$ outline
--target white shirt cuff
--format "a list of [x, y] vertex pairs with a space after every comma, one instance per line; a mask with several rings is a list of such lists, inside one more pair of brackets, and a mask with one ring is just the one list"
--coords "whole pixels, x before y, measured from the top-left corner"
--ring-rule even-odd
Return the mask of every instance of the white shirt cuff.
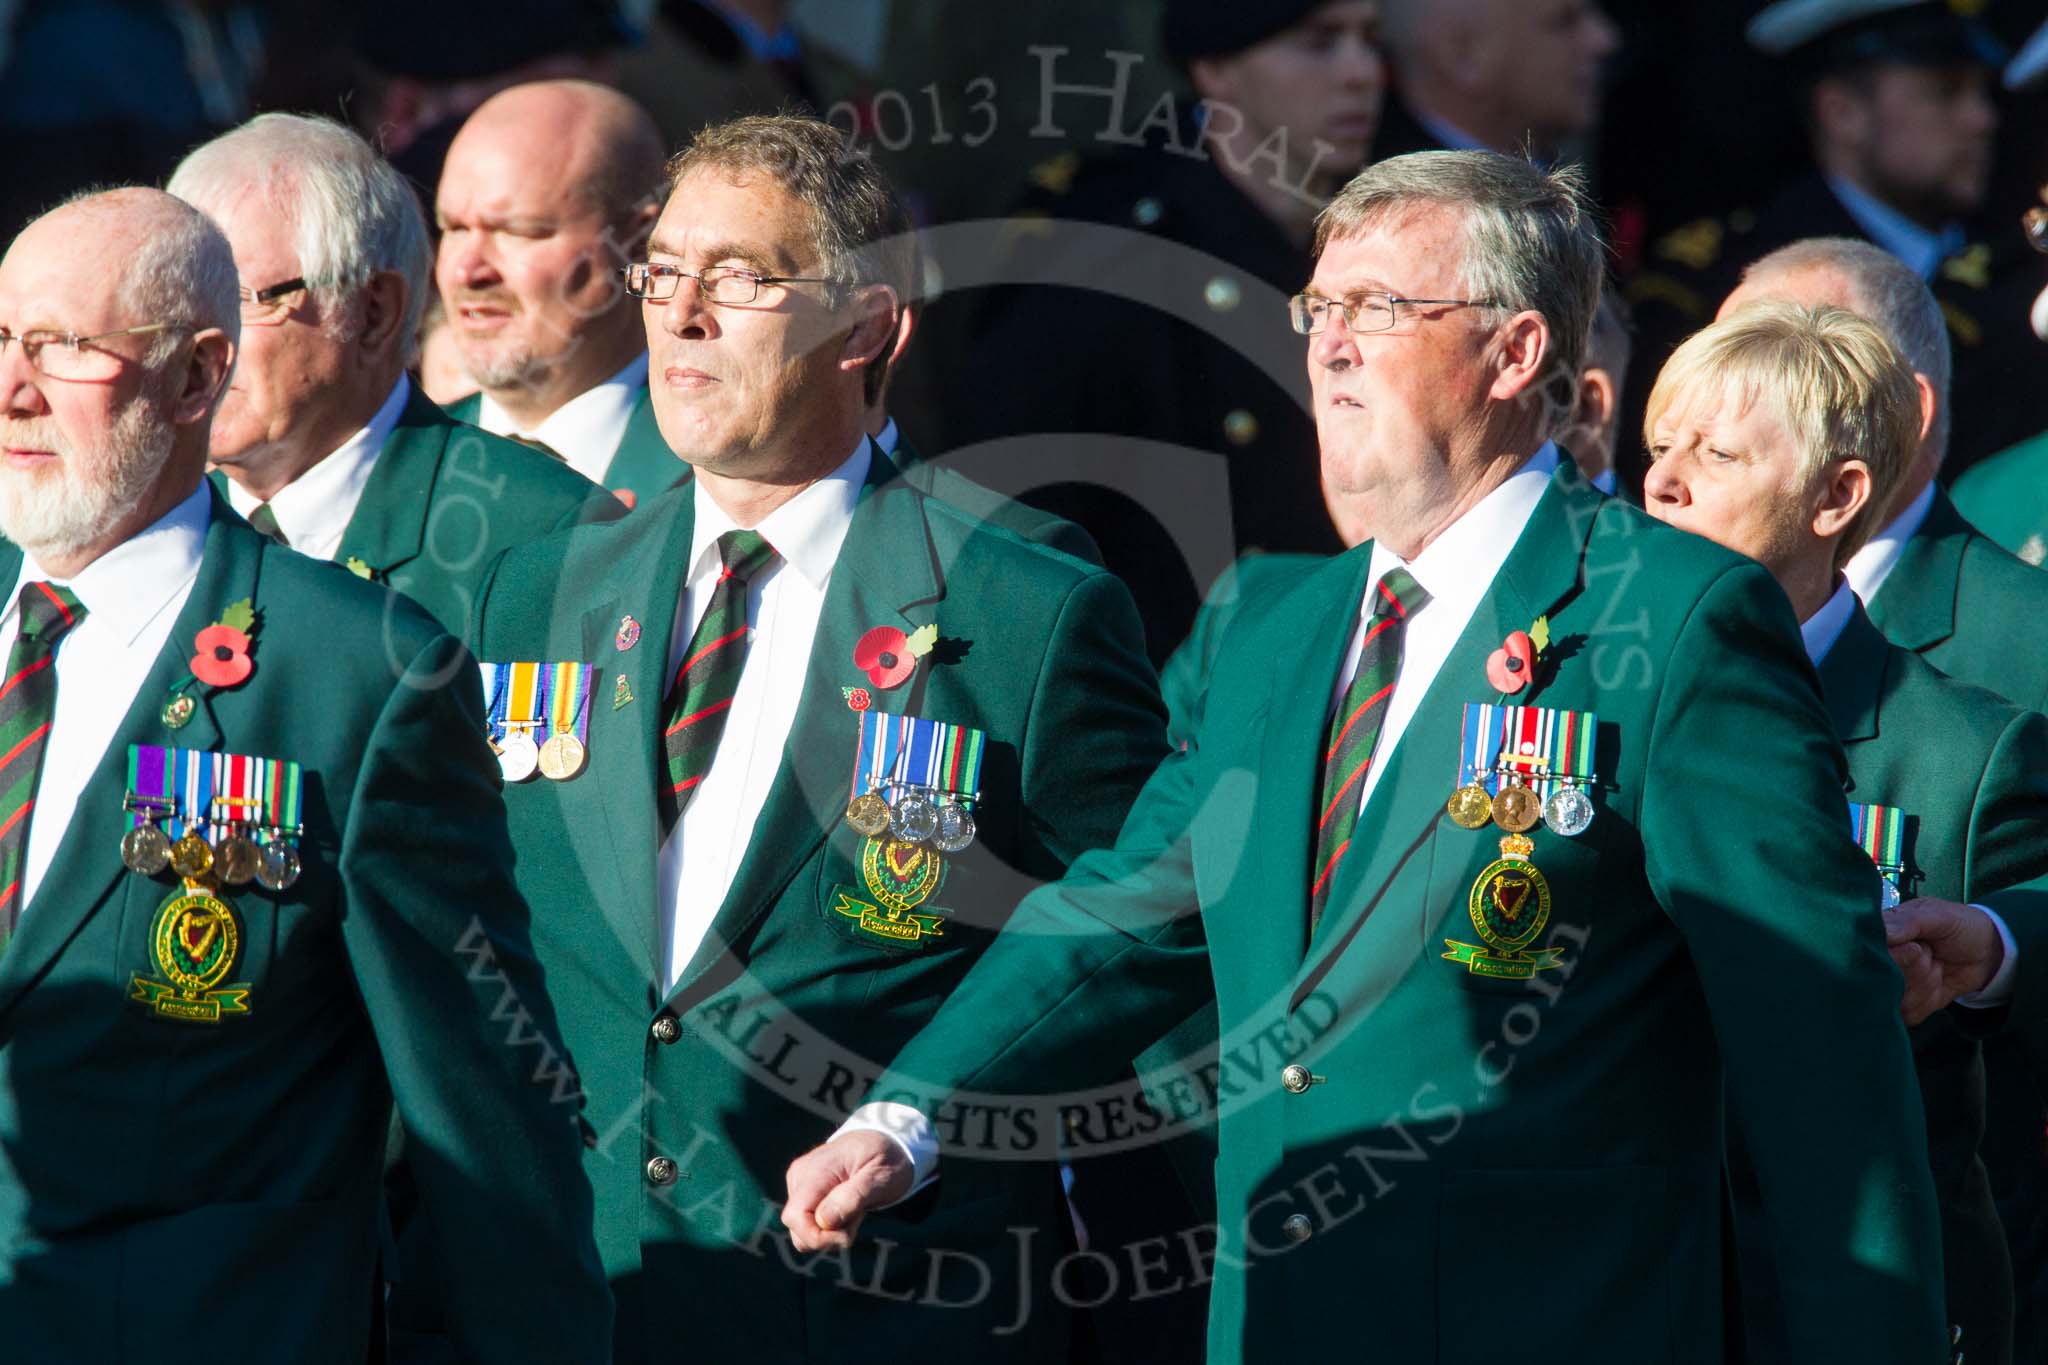
[[1981, 991], [1956, 997], [1954, 1003], [1966, 1008], [1979, 1009], [1996, 1008], [2009, 1003], [2015, 989], [2018, 955], [2018, 946], [2010, 928], [1999, 915], [1988, 907], [1972, 903], [1972, 907], [1988, 917], [1998, 932], [2003, 946], [2003, 958], [1993, 977]]
[[857, 1131], [877, 1131], [894, 1140], [912, 1163], [914, 1179], [912, 1187], [902, 1198], [906, 1200], [937, 1178], [939, 1151], [934, 1129], [929, 1119], [913, 1106], [893, 1102], [872, 1102], [858, 1106], [834, 1133], [834, 1137]]

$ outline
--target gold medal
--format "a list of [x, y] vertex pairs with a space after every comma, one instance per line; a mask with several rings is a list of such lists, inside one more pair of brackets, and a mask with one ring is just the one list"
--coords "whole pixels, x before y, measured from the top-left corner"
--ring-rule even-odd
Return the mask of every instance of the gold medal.
[[869, 837], [879, 836], [889, 828], [890, 809], [886, 801], [878, 793], [870, 792], [853, 799], [847, 808], [846, 817], [847, 823], [858, 832]]
[[232, 831], [223, 837], [213, 848], [216, 879], [225, 884], [236, 885], [246, 884], [254, 878], [261, 856], [256, 845], [239, 831]]
[[1514, 834], [1520, 834], [1534, 827], [1540, 817], [1540, 805], [1532, 789], [1518, 784], [1511, 784], [1502, 787], [1492, 801], [1492, 818], [1499, 827]]
[[1454, 792], [1447, 805], [1447, 811], [1451, 820], [1461, 828], [1478, 829], [1485, 825], [1493, 814], [1493, 800], [1481, 784], [1474, 782], [1461, 787]]
[[564, 781], [574, 777], [582, 770], [587, 756], [585, 747], [572, 733], [562, 732], [552, 736], [539, 748], [538, 767], [543, 776], [551, 780]]
[[171, 848], [171, 867], [179, 876], [189, 879], [204, 878], [212, 869], [216, 860], [213, 848], [194, 830], [189, 829]]

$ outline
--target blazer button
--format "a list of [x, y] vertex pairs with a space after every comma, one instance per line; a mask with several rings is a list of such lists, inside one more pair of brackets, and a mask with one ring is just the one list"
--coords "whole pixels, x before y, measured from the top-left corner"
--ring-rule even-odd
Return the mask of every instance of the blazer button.
[[665, 1045], [677, 1042], [681, 1033], [679, 1022], [674, 1016], [664, 1013], [655, 1019], [651, 1027], [652, 1037], [658, 1042]]
[[1291, 1064], [1282, 1069], [1281, 1082], [1284, 1089], [1290, 1094], [1303, 1094], [1313, 1085], [1325, 1082], [1325, 1077], [1311, 1073], [1306, 1067], [1299, 1064]]
[[1281, 1225], [1282, 1234], [1291, 1242], [1300, 1243], [1309, 1240], [1313, 1233], [1312, 1221], [1305, 1215], [1298, 1213], [1287, 1218]]
[[674, 1183], [678, 1176], [678, 1167], [672, 1159], [666, 1157], [658, 1156], [647, 1161], [645, 1169], [648, 1182], [657, 1187], [665, 1187]]

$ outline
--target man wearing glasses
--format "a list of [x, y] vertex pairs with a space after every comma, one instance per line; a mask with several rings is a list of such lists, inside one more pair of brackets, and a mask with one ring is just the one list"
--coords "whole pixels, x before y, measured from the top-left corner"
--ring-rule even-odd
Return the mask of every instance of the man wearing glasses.
[[[879, 1080], [872, 1097], [975, 1095], [1088, 1086], [1213, 991], [1237, 1095], [1218, 1123], [1218, 1234], [1207, 1352], [1212, 1363], [1353, 1357], [1463, 1365], [1722, 1360], [1722, 1108], [1756, 1155], [1795, 1359], [1929, 1362], [1943, 1351], [1940, 1241], [1920, 1113], [1871, 859], [1847, 835], [1840, 757], [1782, 590], [1756, 564], [1652, 521], [1562, 470], [1549, 436], [1567, 420], [1605, 255], [1578, 175], [1486, 151], [1391, 157], [1353, 179], [1321, 215], [1311, 289], [1298, 301], [1327, 488], [1366, 511], [1372, 540], [1243, 602], [1219, 652], [1193, 741], [1153, 776], [1109, 853], [1092, 855], [1016, 909], [1002, 936]], [[798, 1247], [836, 1249], [918, 1179], [951, 1179], [926, 1123], [864, 1106], [892, 1131], [848, 1131], [792, 1166], [785, 1220]]]
[[429, 282], [429, 245], [416, 198], [396, 172], [353, 132], [324, 119], [268, 113], [196, 149], [179, 167], [167, 188], [219, 223], [235, 251], [242, 284], [242, 343], [235, 372], [213, 427], [210, 453], [232, 505], [263, 533], [303, 553], [336, 562], [410, 596], [456, 634], [466, 632], [475, 579], [503, 549], [583, 519], [616, 518], [624, 509], [602, 489], [541, 452], [455, 422], [415, 390], [406, 375]]
[[449, 407], [451, 415], [489, 431], [542, 445], [631, 505], [668, 488], [683, 472], [656, 426], [649, 396], [646, 344], [635, 304], [620, 290], [617, 270], [636, 257], [656, 211], [664, 148], [648, 114], [625, 95], [590, 82], [562, 80], [518, 85], [479, 105], [451, 144], [437, 189], [435, 216], [441, 236], [434, 273], [457, 348], [480, 392]]
[[447, 1311], [466, 1359], [554, 1364], [605, 1359], [609, 1305], [589, 1230], [591, 1193], [579, 1169], [581, 1100], [533, 960], [471, 656], [414, 606], [274, 545], [248, 528], [204, 478], [209, 424], [232, 371], [240, 323], [231, 247], [202, 214], [157, 190], [123, 189], [75, 201], [28, 226], [0, 261], [0, 630], [9, 652], [0, 692], [0, 1224], [0, 1336], [12, 1361], [112, 1361], [145, 1346], [153, 1360], [355, 1364], [368, 1358], [384, 1141], [393, 1104], [410, 1132], [421, 1201], [448, 1243]]
[[624, 519], [513, 549], [485, 585], [475, 646], [483, 659], [580, 659], [599, 668], [584, 775], [508, 794], [522, 891], [537, 905], [536, 940], [601, 1137], [585, 1164], [597, 1193], [599, 1243], [619, 1301], [617, 1359], [634, 1365], [686, 1355], [773, 1364], [874, 1358], [885, 1342], [937, 1357], [1032, 1361], [1068, 1358], [1067, 1316], [1046, 1282], [1065, 1225], [1052, 1131], [963, 1129], [959, 1178], [885, 1219], [890, 1247], [831, 1262], [797, 1257], [775, 1221], [786, 1162], [834, 1132], [876, 1071], [996, 937], [1017, 894], [1112, 838], [1139, 785], [1164, 752], [1161, 708], [1128, 592], [1107, 572], [1000, 531], [908, 483], [863, 430], [897, 331], [899, 305], [876, 248], [911, 224], [881, 173], [823, 121], [765, 116], [705, 129], [672, 165], [673, 189], [626, 287], [640, 300], [660, 431], [694, 474]]

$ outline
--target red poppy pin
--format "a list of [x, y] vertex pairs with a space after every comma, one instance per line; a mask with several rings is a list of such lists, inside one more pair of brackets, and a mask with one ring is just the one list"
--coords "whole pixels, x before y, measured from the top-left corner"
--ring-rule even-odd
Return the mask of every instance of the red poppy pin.
[[1503, 694], [1518, 693], [1533, 680], [1536, 666], [1550, 639], [1547, 616], [1537, 618], [1528, 631], [1512, 631], [1487, 660], [1486, 669], [1489, 685]]
[[870, 629], [859, 638], [854, 648], [854, 665], [865, 673], [870, 684], [878, 689], [887, 690], [900, 686], [912, 676], [918, 660], [931, 652], [939, 637], [936, 624], [928, 624], [907, 635], [896, 627], [882, 626]]
[[250, 654], [258, 622], [250, 599], [244, 598], [226, 607], [219, 620], [201, 629], [194, 638], [194, 653], [189, 661], [190, 675], [172, 687], [160, 715], [169, 728], [180, 728], [190, 719], [197, 706], [190, 690], [197, 685], [217, 690], [238, 687], [251, 676], [254, 666]]
[[868, 710], [873, 702], [868, 689], [863, 687], [842, 687], [842, 693], [850, 710], [860, 712]]

